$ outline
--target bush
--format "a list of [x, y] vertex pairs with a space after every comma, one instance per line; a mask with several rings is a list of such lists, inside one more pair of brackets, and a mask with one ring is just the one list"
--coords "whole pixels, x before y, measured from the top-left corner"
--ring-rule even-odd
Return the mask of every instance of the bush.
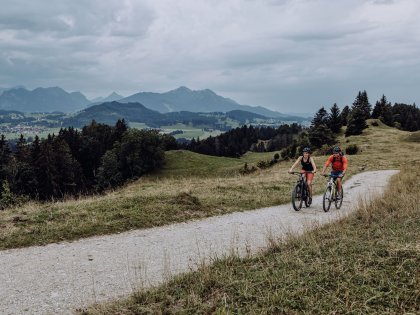
[[320, 147], [322, 148], [319, 148], [318, 152], [322, 155], [331, 155], [332, 153], [332, 147], [326, 144], [325, 144]]
[[257, 165], [258, 168], [263, 169], [270, 167], [271, 165], [270, 161], [266, 161], [262, 160], [258, 162]]
[[248, 165], [248, 163], [246, 163], [245, 162], [244, 167], [239, 170], [240, 174], [244, 175], [252, 173], [256, 171], [258, 169], [254, 166], [251, 167], [251, 169]]
[[29, 200], [29, 198], [23, 195], [16, 195], [12, 192], [10, 191], [10, 187], [8, 182], [7, 181], [3, 181], [0, 193], [0, 210], [3, 210], [10, 207], [15, 206], [19, 206], [23, 204]]
[[348, 155], [354, 155], [358, 153], [359, 152], [359, 148], [355, 143], [354, 145], [350, 145], [346, 148], [345, 153]]

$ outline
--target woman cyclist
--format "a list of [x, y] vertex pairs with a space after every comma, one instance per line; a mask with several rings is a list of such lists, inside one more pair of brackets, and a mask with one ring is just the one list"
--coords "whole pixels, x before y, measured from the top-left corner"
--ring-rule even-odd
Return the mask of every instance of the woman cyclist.
[[338, 198], [340, 198], [341, 194], [341, 178], [344, 176], [348, 166], [348, 162], [346, 157], [342, 154], [341, 148], [337, 146], [333, 148], [333, 155], [330, 156], [325, 164], [323, 169], [321, 175], [324, 175], [325, 171], [330, 164], [331, 164], [332, 168], [331, 175], [332, 177], [336, 178], [337, 184]]
[[311, 204], [312, 202], [312, 183], [314, 176], [315, 171], [316, 173], [316, 165], [312, 157], [311, 156], [311, 150], [308, 146], [303, 149], [303, 155], [298, 158], [289, 170], [290, 171], [287, 172], [292, 173], [293, 170], [297, 165], [300, 161], [302, 167], [301, 172], [305, 172], [306, 180], [309, 190], [309, 199], [308, 203]]

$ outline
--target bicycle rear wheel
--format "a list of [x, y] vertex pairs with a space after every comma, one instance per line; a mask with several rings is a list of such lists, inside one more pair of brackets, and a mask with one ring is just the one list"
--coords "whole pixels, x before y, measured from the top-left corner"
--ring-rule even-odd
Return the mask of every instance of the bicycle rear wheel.
[[330, 208], [332, 199], [332, 193], [331, 188], [332, 187], [328, 186], [323, 196], [323, 210], [326, 212], [328, 212]]
[[335, 205], [336, 209], [340, 209], [343, 201], [343, 187], [341, 187], [341, 191], [339, 193], [338, 191], [336, 192]]
[[302, 208], [302, 194], [300, 184], [296, 185], [292, 192], [292, 205], [295, 210], [298, 211]]

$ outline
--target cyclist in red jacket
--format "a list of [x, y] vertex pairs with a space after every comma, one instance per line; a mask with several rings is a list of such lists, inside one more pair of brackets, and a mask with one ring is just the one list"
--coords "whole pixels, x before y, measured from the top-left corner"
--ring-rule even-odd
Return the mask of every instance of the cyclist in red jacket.
[[[331, 175], [332, 177], [336, 178], [337, 184], [337, 189], [339, 193], [341, 192], [341, 179], [345, 174], [348, 166], [348, 162], [346, 157], [343, 154], [339, 146], [333, 148], [333, 155], [330, 156], [325, 164], [325, 165], [320, 175], [324, 175], [325, 171], [330, 164], [332, 164], [332, 168]], [[342, 194], [337, 194], [340, 196]]]

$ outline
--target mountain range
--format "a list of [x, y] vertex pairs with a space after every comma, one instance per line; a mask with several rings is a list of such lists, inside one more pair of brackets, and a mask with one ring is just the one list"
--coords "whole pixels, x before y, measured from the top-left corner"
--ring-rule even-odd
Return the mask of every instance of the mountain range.
[[7, 110], [13, 110], [25, 112], [69, 112], [81, 110], [91, 103], [81, 92], [73, 92], [69, 93], [59, 87], [39, 88], [30, 91], [22, 87], [17, 88], [4, 89], [0, 96], [0, 109]]
[[[212, 128], [226, 128], [226, 119], [228, 118], [242, 124], [262, 120], [266, 121], [271, 119], [270, 118], [254, 113], [239, 110], [235, 110], [224, 113], [220, 112], [216, 112], [210, 113], [182, 111], [162, 113], [152, 110], [137, 102], [124, 103], [113, 101], [91, 106], [81, 111], [77, 114], [71, 117], [65, 118], [62, 125], [80, 127], [88, 124], [93, 120], [111, 125], [114, 125], [117, 120], [123, 118], [130, 122], [137, 122], [146, 124], [150, 127], [159, 128], [166, 125], [185, 124], [191, 124], [194, 126], [198, 126]], [[277, 119], [272, 119], [277, 122]]]
[[114, 101], [121, 103], [139, 103], [152, 110], [162, 113], [179, 112], [183, 111], [194, 112], [227, 112], [237, 110], [246, 111], [267, 117], [281, 119], [289, 121], [294, 120], [301, 120], [302, 117], [284, 114], [259, 106], [242, 105], [231, 99], [223, 97], [208, 89], [194, 91], [186, 87], [180, 87], [174, 90], [162, 93], [143, 92], [137, 93], [127, 97], [124, 97], [114, 92], [105, 98], [97, 98], [93, 100], [88, 100], [81, 92], [73, 92], [69, 93], [59, 87], [39, 88], [30, 91], [22, 87], [8, 89], [0, 88], [0, 109], [7, 110], [15, 110], [25, 112], [55, 112], [74, 113], [88, 107]]

